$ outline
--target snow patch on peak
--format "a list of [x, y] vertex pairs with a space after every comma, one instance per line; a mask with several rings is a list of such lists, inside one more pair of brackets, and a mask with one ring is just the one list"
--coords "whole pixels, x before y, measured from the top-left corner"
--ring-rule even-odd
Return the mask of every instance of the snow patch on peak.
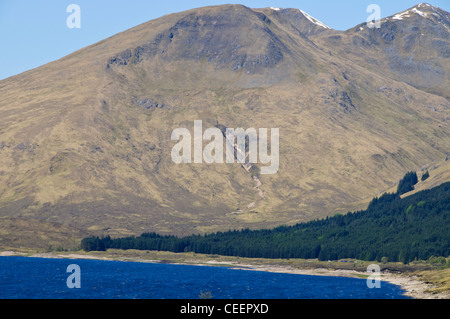
[[392, 17], [393, 20], [401, 20], [406, 17], [410, 17], [409, 12], [410, 11], [405, 11], [405, 12], [397, 14]]
[[413, 8], [412, 11], [422, 16], [423, 17], [427, 17], [427, 14], [421, 11], [416, 8]]
[[282, 9], [275, 7], [271, 7], [269, 8], [276, 11], [280, 11]]
[[391, 17], [391, 19], [396, 20], [401, 20], [404, 18], [411, 17], [411, 13], [415, 13], [423, 17], [427, 17], [428, 15], [428, 14], [424, 12], [417, 9], [417, 7], [424, 6], [431, 6], [427, 4], [419, 4], [418, 6], [413, 8], [410, 10], [405, 11], [401, 13], [399, 13]]
[[330, 27], [318, 20], [311, 16], [305, 12], [301, 10], [299, 11], [311, 22], [326, 29], [331, 29]]

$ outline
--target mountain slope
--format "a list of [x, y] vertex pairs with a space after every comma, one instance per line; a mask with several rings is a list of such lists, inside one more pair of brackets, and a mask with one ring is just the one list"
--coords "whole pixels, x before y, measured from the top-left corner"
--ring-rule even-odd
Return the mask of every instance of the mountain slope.
[[402, 200], [398, 194], [389, 194], [373, 199], [366, 210], [350, 213], [344, 216], [340, 215], [307, 223], [303, 223], [288, 227], [284, 226], [273, 229], [232, 231], [215, 233], [204, 236], [189, 236], [180, 238], [149, 233], [145, 233], [138, 237], [118, 238], [114, 239], [93, 237], [82, 239], [81, 246], [85, 251], [104, 250], [111, 248], [122, 249], [158, 250], [177, 252], [189, 252], [256, 258], [289, 258], [318, 259], [323, 261], [350, 258], [369, 261], [387, 259], [391, 261], [408, 263], [416, 259], [427, 260], [432, 256], [447, 257], [450, 252], [449, 216], [450, 210], [450, 183], [445, 183], [435, 188], [420, 192]]
[[427, 92], [437, 94], [449, 99], [450, 95], [449, 89], [450, 81], [449, 69], [450, 45], [450, 13], [426, 3], [422, 3], [402, 12], [381, 20], [380, 28], [370, 28], [364, 23], [346, 31], [332, 35], [324, 35], [314, 40], [328, 48], [331, 52], [348, 58], [357, 63], [378, 73], [387, 75], [394, 79], [402, 81]]
[[[354, 64], [352, 55], [343, 51], [339, 54], [329, 52], [344, 49], [326, 42], [338, 34], [345, 40], [354, 31], [338, 32], [322, 26], [297, 9], [251, 9], [237, 4], [200, 8], [166, 16], [148, 22], [76, 52], [62, 59], [0, 82], [0, 216], [4, 229], [0, 244], [49, 246], [43, 233], [33, 242], [11, 236], [11, 226], [19, 221], [24, 229], [36, 222], [47, 225], [66, 240], [83, 238], [86, 234], [120, 236], [153, 231], [183, 235], [246, 227], [263, 228], [308, 220], [355, 208], [361, 200], [372, 197], [394, 185], [404, 173], [445, 157], [450, 145], [449, 104], [436, 84], [429, 93], [403, 81], [393, 73], [387, 76], [361, 60]], [[274, 175], [258, 175], [259, 164], [249, 173], [238, 164], [175, 164], [171, 158], [171, 151], [176, 142], [171, 140], [172, 130], [184, 127], [193, 132], [194, 120], [202, 120], [204, 130], [209, 127], [280, 128], [280, 168]], [[443, 58], [440, 63], [448, 75], [448, 59]]]

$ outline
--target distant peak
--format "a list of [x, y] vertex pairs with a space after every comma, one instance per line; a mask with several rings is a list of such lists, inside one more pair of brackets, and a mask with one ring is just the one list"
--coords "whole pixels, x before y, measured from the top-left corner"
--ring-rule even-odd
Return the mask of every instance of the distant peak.
[[420, 3], [410, 9], [410, 10], [415, 9], [421, 10], [423, 11], [432, 12], [438, 10], [443, 10], [438, 7], [432, 5], [428, 3]]
[[430, 15], [434, 14], [439, 11], [443, 11], [441, 9], [432, 5], [428, 3], [420, 3], [415, 6], [387, 18], [387, 19], [394, 20], [402, 20], [406, 18], [410, 18], [418, 15], [419, 16], [426, 18], [430, 17]]
[[430, 7], [431, 5], [427, 3], [421, 3], [417, 5], [415, 6], [417, 7]]
[[322, 22], [316, 19], [307, 13], [301, 10], [299, 11], [311, 22], [317, 25], [326, 29], [331, 29], [331, 28]]
[[450, 33], [450, 14], [444, 10], [440, 8], [427, 3], [421, 3], [404, 11], [383, 19], [381, 21], [391, 21], [393, 22], [405, 20], [405, 21], [409, 21], [413, 19], [426, 19], [442, 26]]
[[417, 14], [423, 17], [427, 17], [427, 13], [424, 12], [418, 9], [420, 5], [417, 6], [410, 9], [394, 15], [390, 17], [390, 19], [395, 20], [403, 20], [404, 18], [408, 18], [414, 16], [412, 15]]
[[438, 10], [443, 10], [438, 7], [436, 7], [428, 3], [421, 3], [411, 8], [410, 10], [415, 10], [419, 11], [430, 12], [428, 13], [434, 12]]

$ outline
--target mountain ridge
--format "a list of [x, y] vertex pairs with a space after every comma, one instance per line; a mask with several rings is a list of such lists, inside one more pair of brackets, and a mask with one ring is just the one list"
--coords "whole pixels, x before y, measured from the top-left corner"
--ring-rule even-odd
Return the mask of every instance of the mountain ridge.
[[421, 3], [402, 12], [380, 20], [380, 28], [368, 28], [364, 22], [341, 33], [327, 37], [321, 37], [314, 39], [319, 43], [328, 47], [337, 55], [345, 55], [356, 63], [363, 65], [381, 74], [389, 75], [393, 79], [405, 82], [423, 91], [445, 97], [449, 101], [449, 77], [447, 72], [450, 47], [449, 35], [450, 31], [450, 15], [446, 11], [428, 4]]

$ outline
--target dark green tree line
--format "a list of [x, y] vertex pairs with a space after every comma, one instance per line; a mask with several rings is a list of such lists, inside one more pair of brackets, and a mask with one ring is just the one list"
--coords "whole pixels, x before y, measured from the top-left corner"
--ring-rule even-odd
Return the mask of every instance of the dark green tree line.
[[362, 260], [376, 260], [380, 261], [384, 258], [390, 261], [401, 261], [406, 263], [415, 259], [427, 259], [433, 256], [450, 256], [450, 183], [445, 183], [433, 189], [422, 191], [401, 200], [399, 193], [385, 194], [378, 198], [374, 198], [365, 210], [289, 226], [282, 226], [272, 229], [251, 230], [247, 229], [222, 232], [204, 235], [195, 235], [183, 237], [165, 236], [154, 233], [145, 233], [137, 237], [109, 238], [90, 237], [82, 240], [81, 247], [85, 250], [104, 250], [109, 248], [153, 250], [180, 252], [190, 251], [199, 253], [249, 257], [274, 258], [317, 258], [321, 260], [334, 260], [344, 258], [356, 258]]

